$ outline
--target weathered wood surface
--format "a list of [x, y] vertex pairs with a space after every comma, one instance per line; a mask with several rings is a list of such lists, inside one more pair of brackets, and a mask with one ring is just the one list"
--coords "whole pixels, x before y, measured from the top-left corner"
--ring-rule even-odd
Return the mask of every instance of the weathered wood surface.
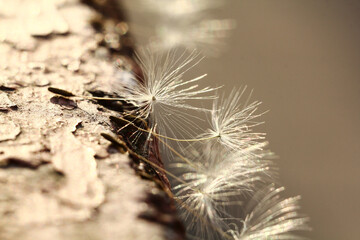
[[106, 82], [113, 77], [114, 68], [109, 56], [110, 52], [105, 48], [100, 48], [95, 30], [90, 26], [89, 19], [93, 18], [94, 12], [91, 8], [77, 1], [1, 0], [0, 5], [0, 206], [0, 239], [5, 240], [51, 239], [58, 240], [89, 239], [93, 240], [122, 239], [179, 239], [175, 231], [164, 221], [150, 221], [145, 219], [156, 219], [162, 214], [166, 217], [166, 212], [162, 213], [149, 200], [149, 196], [163, 196], [162, 192], [153, 181], [141, 179], [130, 166], [131, 160], [127, 153], [123, 154], [110, 147], [110, 143], [100, 136], [101, 132], [110, 133], [112, 129], [108, 118], [113, 112], [89, 100], [74, 100], [58, 97], [48, 91], [49, 86], [65, 89], [77, 94], [85, 94], [88, 89], [108, 90]]

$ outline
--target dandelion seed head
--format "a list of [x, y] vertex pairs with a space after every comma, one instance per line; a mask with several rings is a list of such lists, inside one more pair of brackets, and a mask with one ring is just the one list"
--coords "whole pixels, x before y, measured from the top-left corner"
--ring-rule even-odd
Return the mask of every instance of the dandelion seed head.
[[166, 51], [173, 48], [182, 47], [186, 49], [198, 49], [206, 55], [217, 56], [225, 46], [224, 41], [230, 34], [230, 32], [235, 26], [234, 21], [229, 19], [204, 19], [202, 20], [197, 19], [193, 20], [175, 22], [167, 22], [157, 25], [155, 28], [154, 34], [150, 37], [150, 43], [149, 45], [158, 51]]
[[142, 4], [139, 4], [143, 11], [152, 12], [157, 14], [166, 18], [176, 19], [188, 17], [196, 17], [199, 15], [203, 14], [203, 12], [218, 7], [223, 4], [223, 0], [170, 0], [172, 1], [166, 0], [142, 0]]
[[142, 118], [149, 120], [150, 127], [154, 130], [155, 126], [158, 125], [158, 131], [163, 133], [164, 129], [170, 129], [169, 134], [173, 134], [173, 129], [185, 130], [184, 125], [191, 123], [191, 115], [186, 111], [204, 111], [204, 108], [192, 106], [192, 102], [198, 100], [207, 100], [215, 98], [212, 94], [216, 88], [207, 87], [201, 88], [197, 83], [207, 75], [205, 74], [185, 81], [184, 74], [201, 61], [202, 59], [196, 51], [192, 51], [189, 55], [185, 50], [184, 52], [170, 51], [166, 53], [154, 52], [153, 48], [147, 48], [140, 51], [137, 56], [139, 65], [142, 71], [143, 76], [141, 81], [137, 81], [137, 84], [130, 87], [118, 81], [113, 87], [114, 91], [125, 101], [130, 103], [135, 106], [136, 110], [128, 112]]
[[290, 239], [299, 240], [304, 238], [298, 236], [293, 233], [295, 231], [305, 231], [310, 229], [307, 225], [308, 218], [301, 216], [297, 211], [300, 209], [299, 204], [300, 196], [284, 199], [281, 198], [279, 194], [285, 188], [275, 188], [272, 184], [262, 191], [259, 191], [254, 197], [250, 205], [251, 210], [248, 209], [248, 213], [244, 219], [242, 229], [239, 231], [236, 226], [235, 229], [229, 230], [230, 235], [232, 236], [234, 240], [265, 240]]
[[173, 188], [177, 198], [185, 205], [193, 210], [198, 214], [194, 215], [192, 212], [181, 210], [181, 217], [188, 222], [189, 228], [195, 231], [205, 228], [204, 223], [198, 221], [199, 216], [205, 218], [207, 222], [221, 229], [225, 227], [223, 219], [231, 216], [226, 210], [229, 206], [238, 205], [241, 197], [248, 195], [253, 191], [256, 183], [262, 180], [263, 176], [269, 173], [269, 163], [265, 158], [260, 161], [257, 159], [253, 159], [246, 155], [228, 151], [226, 149], [216, 148], [209, 144], [205, 144], [205, 148], [200, 148], [196, 146], [189, 147], [188, 151], [190, 156], [188, 156], [189, 162], [182, 160], [173, 165], [176, 171], [180, 172], [180, 177], [182, 181], [177, 183]]
[[204, 133], [199, 136], [199, 138], [207, 138], [216, 144], [220, 145], [229, 150], [252, 154], [260, 151], [268, 144], [262, 141], [265, 139], [265, 134], [252, 132], [252, 128], [262, 123], [256, 119], [263, 114], [261, 113], [257, 113], [258, 106], [262, 103], [256, 101], [249, 103], [251, 97], [245, 98], [244, 95], [246, 88], [238, 90], [233, 90], [227, 98], [223, 97], [215, 99], [213, 105], [210, 118], [210, 128]]

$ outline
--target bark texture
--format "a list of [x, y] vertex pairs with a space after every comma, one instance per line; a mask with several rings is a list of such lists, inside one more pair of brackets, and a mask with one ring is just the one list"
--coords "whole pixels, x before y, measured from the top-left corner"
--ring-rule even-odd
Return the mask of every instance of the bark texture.
[[[115, 51], [119, 57], [126, 41], [127, 23], [113, 24], [119, 31], [113, 35], [103, 35], [90, 25], [90, 19], [104, 18], [93, 6], [75, 1], [1, 0], [0, 5], [0, 177], [0, 240], [31, 239], [75, 240], [80, 239], [94, 240], [121, 239], [181, 239], [181, 233], [168, 197], [156, 183], [139, 177], [132, 167], [133, 163], [127, 153], [122, 153], [101, 135], [101, 132], [111, 134], [112, 128], [109, 117], [117, 114], [91, 100], [74, 100], [55, 95], [47, 90], [49, 86], [68, 90], [79, 95], [88, 94], [87, 90], [95, 90], [109, 91], [107, 81], [115, 75], [112, 57]], [[105, 37], [114, 37], [114, 41], [106, 41]]]

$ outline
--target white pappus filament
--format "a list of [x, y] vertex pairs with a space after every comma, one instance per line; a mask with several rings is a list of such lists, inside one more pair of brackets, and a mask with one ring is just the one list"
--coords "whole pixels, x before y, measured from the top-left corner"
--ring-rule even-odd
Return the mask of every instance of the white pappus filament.
[[265, 142], [261, 142], [265, 137], [265, 133], [256, 133], [252, 132], [252, 128], [260, 124], [256, 119], [264, 113], [256, 113], [257, 109], [261, 102], [256, 101], [249, 103], [251, 94], [242, 102], [246, 90], [246, 86], [243, 89], [233, 90], [227, 98], [223, 97], [214, 100], [213, 107], [210, 118], [210, 122], [211, 128], [199, 136], [199, 138], [209, 139], [209, 141], [216, 145], [217, 144], [222, 146], [230, 151], [235, 151], [240, 152], [243, 154], [253, 154], [257, 152], [256, 150], [261, 150], [268, 144]]
[[141, 68], [143, 76], [139, 83], [129, 88], [124, 84], [120, 84], [114, 85], [115, 92], [124, 100], [134, 105], [137, 109], [130, 113], [142, 118], [149, 120], [151, 129], [154, 133], [156, 124], [159, 133], [164, 133], [166, 127], [171, 130], [177, 128], [185, 131], [184, 124], [192, 122], [189, 119], [190, 114], [185, 111], [190, 110], [203, 111], [203, 108], [190, 105], [189, 101], [196, 100], [214, 99], [214, 95], [207, 95], [217, 89], [212, 87], [199, 88], [197, 82], [206, 76], [206, 74], [187, 80], [183, 79], [185, 73], [197, 64], [201, 60], [195, 50], [190, 55], [185, 52], [179, 54], [175, 51], [169, 51], [165, 53], [154, 52], [152, 48], [145, 48], [138, 55], [138, 63]]
[[309, 219], [297, 213], [300, 208], [299, 204], [300, 196], [284, 199], [278, 194], [284, 190], [284, 187], [279, 188], [275, 188], [274, 185], [271, 185], [255, 194], [249, 205], [247, 214], [244, 220], [242, 220], [242, 228], [239, 232], [235, 223], [234, 227], [235, 229], [229, 231], [234, 240], [278, 240], [282, 239], [291, 240], [299, 240], [306, 239], [292, 233], [295, 231], [311, 230], [307, 225]]
[[[185, 208], [179, 211], [184, 221], [188, 223], [188, 227], [199, 236], [203, 236], [211, 232], [216, 235], [227, 229], [223, 219], [231, 217], [232, 214], [226, 209], [231, 206], [237, 206], [241, 203], [241, 198], [252, 193], [257, 183], [261, 182], [269, 176], [269, 170], [270, 162], [266, 158], [267, 154], [264, 152], [261, 158], [249, 157], [252, 155], [245, 155], [240, 152], [234, 152], [207, 144], [195, 144], [195, 146], [191, 146], [186, 149], [188, 162], [180, 158], [178, 163], [173, 164], [174, 170], [180, 174], [181, 182], [177, 182], [173, 188], [177, 199], [181, 201], [180, 209], [185, 205], [192, 209], [197, 214], [194, 214]], [[214, 231], [214, 228], [223, 230]], [[206, 219], [205, 224], [202, 218]], [[256, 156], [262, 155], [258, 153]]]

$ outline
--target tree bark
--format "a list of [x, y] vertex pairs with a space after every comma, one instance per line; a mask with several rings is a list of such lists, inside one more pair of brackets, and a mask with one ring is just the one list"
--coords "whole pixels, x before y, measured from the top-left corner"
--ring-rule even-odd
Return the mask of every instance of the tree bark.
[[[114, 75], [113, 57], [120, 57], [124, 65], [131, 64], [124, 55], [128, 55], [131, 50], [126, 23], [121, 18], [120, 12], [115, 16], [106, 16], [106, 11], [100, 11], [96, 1], [58, 1], [18, 0], [10, 1], [2, 0], [0, 4], [0, 180], [0, 240], [31, 239], [75, 240], [80, 239], [102, 240], [111, 239], [183, 239], [181, 226], [177, 221], [171, 200], [155, 182], [139, 177], [139, 171], [134, 171], [133, 167], [134, 163], [127, 152], [122, 151], [101, 136], [101, 133], [113, 134], [113, 130], [109, 117], [117, 113], [90, 100], [77, 100], [55, 95], [47, 90], [49, 86], [67, 90], [78, 95], [88, 94], [87, 90], [99, 90], [106, 92], [110, 90], [108, 82]], [[109, 29], [97, 23], [112, 20], [114, 28], [122, 30], [116, 33], [109, 33]], [[114, 9], [106, 5], [114, 1], [102, 1], [106, 9]], [[105, 37], [113, 37], [114, 41], [107, 41]], [[91, 26], [90, 18], [95, 28]]]

